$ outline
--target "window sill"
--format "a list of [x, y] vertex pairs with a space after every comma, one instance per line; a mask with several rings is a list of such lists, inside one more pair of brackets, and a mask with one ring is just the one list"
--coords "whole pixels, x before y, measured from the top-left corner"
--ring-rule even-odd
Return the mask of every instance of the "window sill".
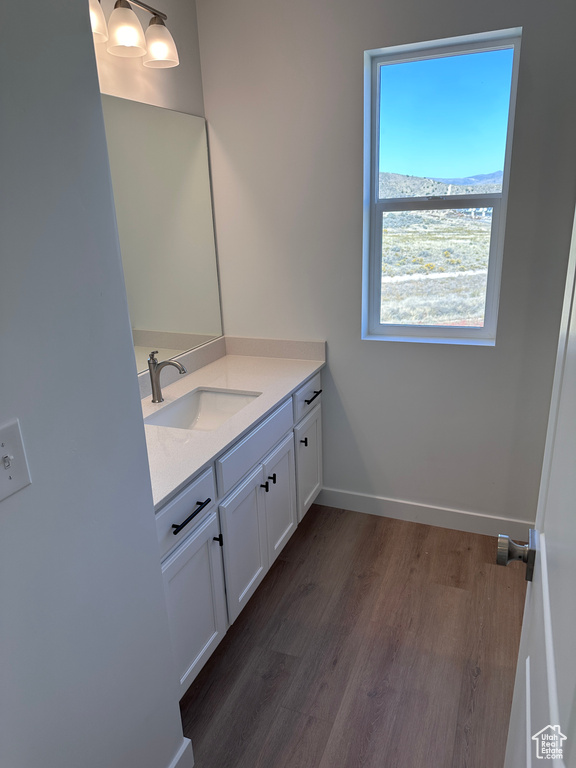
[[419, 334], [419, 329], [411, 329], [410, 333], [386, 333], [388, 334], [362, 332], [362, 340], [417, 343], [438, 344], [466, 345], [473, 346], [489, 346], [494, 347], [496, 342], [495, 337], [488, 337], [475, 334], [461, 335], [456, 336], [452, 335], [447, 335], [443, 336], [433, 335]]

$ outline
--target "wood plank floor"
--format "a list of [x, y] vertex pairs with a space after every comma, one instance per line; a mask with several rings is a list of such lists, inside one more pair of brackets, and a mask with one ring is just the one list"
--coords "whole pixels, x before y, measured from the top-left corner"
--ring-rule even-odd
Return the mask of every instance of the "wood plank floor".
[[492, 538], [314, 505], [251, 600], [180, 703], [185, 735], [192, 739], [197, 768], [502, 768], [525, 594], [524, 568], [517, 562], [506, 568], [495, 566], [496, 540]]

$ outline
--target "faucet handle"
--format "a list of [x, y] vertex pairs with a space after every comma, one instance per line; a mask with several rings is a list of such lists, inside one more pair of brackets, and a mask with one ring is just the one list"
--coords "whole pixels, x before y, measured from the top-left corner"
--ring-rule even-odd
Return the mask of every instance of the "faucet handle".
[[154, 350], [156, 351], [151, 351], [149, 355], [149, 360], [153, 362], [157, 362], [155, 355], [158, 354], [158, 350]]

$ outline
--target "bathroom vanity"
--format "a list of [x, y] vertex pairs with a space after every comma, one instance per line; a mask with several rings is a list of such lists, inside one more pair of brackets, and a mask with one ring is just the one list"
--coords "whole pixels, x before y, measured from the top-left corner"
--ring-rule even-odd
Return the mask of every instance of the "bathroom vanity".
[[[183, 693], [248, 601], [321, 488], [321, 447], [320, 370], [325, 362], [324, 343], [231, 339], [222, 335], [205, 119], [103, 94], [102, 100], [123, 263], [138, 370], [143, 371], [150, 351], [158, 348], [162, 382], [155, 380], [155, 390], [164, 395], [164, 402], [153, 404], [147, 392], [148, 373], [139, 376], [162, 568], [174, 655]], [[190, 373], [182, 377], [162, 362], [175, 354]], [[163, 192], [152, 199], [149, 192], [152, 187]]]
[[322, 477], [321, 417], [321, 372], [325, 359], [309, 360], [228, 354], [163, 388], [164, 403], [153, 404], [148, 397], [142, 401], [162, 568], [174, 656], [183, 695], [226, 632], [251, 597], [321, 489]]

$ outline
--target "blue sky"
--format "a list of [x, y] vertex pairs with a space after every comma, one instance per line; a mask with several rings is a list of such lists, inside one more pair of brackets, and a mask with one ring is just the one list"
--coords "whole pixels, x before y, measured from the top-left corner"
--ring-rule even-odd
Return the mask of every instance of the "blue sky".
[[500, 50], [385, 65], [381, 67], [380, 139], [380, 171], [437, 178], [457, 178], [503, 170], [511, 78], [513, 49]]

